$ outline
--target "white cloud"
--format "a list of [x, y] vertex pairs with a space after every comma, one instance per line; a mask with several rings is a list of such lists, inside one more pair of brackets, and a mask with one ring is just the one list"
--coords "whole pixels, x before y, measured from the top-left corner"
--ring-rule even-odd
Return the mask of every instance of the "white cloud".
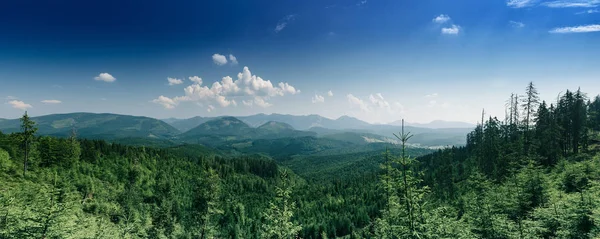
[[372, 104], [380, 108], [389, 109], [390, 109], [390, 105], [384, 98], [381, 93], [378, 93], [374, 95], [372, 93], [369, 97], [369, 101], [370, 100]]
[[233, 55], [231, 53], [229, 56], [229, 62], [230, 60], [231, 64], [236, 65], [238, 64], [237, 58]]
[[438, 96], [438, 93], [434, 93], [430, 94], [424, 96], [427, 98], [434, 98]]
[[8, 102], [13, 108], [23, 110], [25, 110], [29, 108], [32, 108], [32, 105], [28, 104], [24, 103], [26, 102], [15, 100], [13, 100]]
[[274, 30], [277, 33], [283, 30], [289, 23], [295, 19], [296, 15], [292, 14], [285, 17], [279, 21]]
[[330, 89], [327, 93], [328, 96], [331, 97], [333, 96], [333, 93]]
[[208, 105], [207, 110], [209, 112], [213, 111], [215, 108], [213, 105]]
[[525, 24], [521, 22], [513, 21], [509, 21], [509, 24], [514, 28], [521, 28], [525, 27]]
[[508, 0], [506, 4], [507, 4], [508, 7], [517, 8], [521, 8], [528, 7], [533, 5], [538, 1], [536, 0]]
[[359, 6], [363, 5], [367, 3], [367, 0], [363, 0], [359, 2], [355, 5]]
[[8, 96], [4, 98], [7, 100], [14, 100], [19, 98], [12, 96]]
[[116, 78], [111, 75], [112, 74], [106, 73], [101, 73], [93, 79], [96, 79], [94, 80], [108, 82], [112, 82], [116, 81]]
[[43, 100], [40, 102], [47, 104], [59, 104], [63, 102], [59, 100], [58, 100]]
[[195, 83], [184, 88], [184, 95], [171, 98], [161, 96], [151, 102], [159, 104], [168, 109], [174, 108], [181, 102], [190, 102], [203, 103], [203, 105], [208, 105], [213, 104], [222, 107], [237, 106], [237, 102], [229, 97], [239, 97], [254, 98], [251, 100], [242, 99], [242, 103], [247, 106], [256, 105], [260, 107], [267, 107], [272, 105], [267, 100], [271, 97], [299, 94], [301, 92], [288, 83], [280, 82], [276, 86], [269, 80], [265, 80], [251, 73], [248, 67], [244, 67], [243, 71], [238, 74], [235, 81], [229, 76], [223, 77], [220, 82], [215, 82], [210, 86], [202, 86], [202, 80], [198, 77], [190, 77], [190, 80]]
[[265, 101], [266, 100], [262, 97], [256, 96], [253, 101], [254, 105], [256, 105], [260, 107], [265, 108], [272, 106], [272, 104]]
[[201, 78], [197, 76], [190, 76], [192, 77], [188, 77], [188, 79], [196, 84], [202, 85], [201, 84], [203, 83], [202, 78]]
[[174, 100], [167, 97], [161, 95], [156, 99], [152, 100], [153, 103], [156, 103], [161, 105], [165, 108], [168, 109], [172, 109], [178, 104]]
[[580, 33], [595, 32], [599, 32], [600, 30], [600, 24], [596, 24], [594, 25], [589, 25], [570, 27], [566, 27], [556, 28], [549, 31], [549, 33], [557, 33], [561, 34], [568, 33]]
[[580, 12], [575, 13], [577, 14], [588, 14], [599, 13], [599, 10], [595, 9], [591, 9], [589, 10], [584, 11]]
[[440, 15], [436, 17], [432, 20], [433, 22], [440, 23], [440, 24], [443, 23], [447, 22], [452, 19], [447, 15], [443, 14]]
[[312, 103], [323, 103], [325, 99], [324, 98], [323, 96], [315, 94], [315, 95], [312, 99]]
[[215, 64], [220, 66], [223, 65], [227, 64], [228, 61], [227, 60], [226, 56], [222, 55], [221, 55], [217, 53], [212, 56], [213, 61]]
[[174, 85], [178, 85], [183, 83], [183, 80], [169, 77], [167, 79], [170, 86]]
[[558, 0], [560, 1], [555, 1], [542, 3], [544, 6], [552, 8], [591, 8], [596, 7], [600, 4], [600, 0]]
[[351, 94], [348, 94], [347, 96], [348, 102], [352, 105], [357, 107], [362, 111], [366, 112], [370, 112], [370, 110], [367, 104], [362, 100], [358, 98]]
[[449, 28], [442, 28], [441, 31], [442, 34], [455, 35], [457, 35], [460, 31], [460, 26], [456, 25], [453, 25]]

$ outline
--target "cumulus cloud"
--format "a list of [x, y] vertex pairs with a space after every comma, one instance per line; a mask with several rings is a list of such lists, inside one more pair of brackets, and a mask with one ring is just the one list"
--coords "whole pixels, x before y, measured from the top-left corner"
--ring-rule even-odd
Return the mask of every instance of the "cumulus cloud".
[[447, 22], [452, 19], [447, 15], [443, 14], [442, 14], [438, 16], [433, 19], [432, 21], [436, 23], [441, 23], [439, 24]]
[[600, 24], [596, 24], [594, 25], [584, 25], [580, 26], [568, 27], [555, 28], [549, 31], [549, 33], [556, 33], [560, 34], [573, 33], [582, 33], [595, 32], [599, 32], [600, 30]]
[[347, 97], [348, 101], [352, 106], [357, 107], [362, 111], [366, 112], [370, 112], [370, 110], [366, 103], [362, 100], [358, 98], [351, 94], [348, 94]]
[[201, 84], [203, 83], [202, 78], [201, 78], [197, 76], [190, 76], [192, 77], [188, 77], [188, 79], [196, 84], [202, 85]]
[[222, 55], [221, 55], [217, 53], [212, 56], [212, 59], [215, 64], [221, 66], [227, 64], [228, 61], [227, 60], [226, 56]]
[[190, 77], [190, 80], [195, 83], [184, 88], [184, 95], [171, 98], [161, 96], [152, 102], [159, 104], [168, 109], [174, 108], [181, 102], [192, 102], [217, 105], [221, 107], [237, 106], [237, 102], [229, 98], [233, 97], [252, 98], [251, 100], [243, 99], [242, 103], [247, 106], [255, 105], [261, 107], [270, 107], [272, 104], [266, 101], [271, 97], [275, 97], [287, 95], [293, 95], [301, 92], [288, 83], [281, 82], [275, 85], [269, 80], [265, 80], [258, 76], [252, 74], [248, 67], [244, 67], [242, 71], [237, 76], [236, 80], [228, 76], [222, 78], [220, 82], [215, 82], [210, 86], [202, 86], [202, 80], [198, 77]]
[[528, 7], [533, 5], [538, 1], [536, 0], [508, 0], [506, 3], [508, 7], [517, 8], [521, 8]]
[[112, 74], [106, 73], [100, 73], [99, 75], [94, 78], [97, 81], [112, 82], [116, 81], [116, 78], [111, 75]]
[[543, 5], [552, 8], [591, 8], [596, 7], [600, 4], [600, 0], [559, 0], [557, 1], [545, 2], [541, 4]]
[[156, 103], [162, 105], [164, 108], [169, 109], [174, 109], [177, 104], [178, 103], [174, 100], [167, 97], [161, 95], [156, 99], [152, 100], [153, 103]]
[[260, 107], [265, 108], [272, 106], [272, 104], [268, 102], [266, 102], [264, 98], [257, 96], [254, 99], [254, 105], [256, 105]]
[[168, 84], [171, 86], [174, 85], [178, 85], [183, 83], [183, 80], [169, 77], [166, 79], [168, 80]]
[[442, 34], [451, 35], [455, 35], [459, 34], [460, 30], [460, 26], [456, 25], [452, 25], [451, 27], [447, 28], [442, 28], [441, 31]]
[[13, 108], [23, 110], [25, 110], [29, 108], [32, 108], [32, 105], [28, 104], [25, 103], [25, 102], [17, 100], [13, 100], [8, 102]]
[[312, 103], [323, 103], [325, 99], [324, 98], [323, 96], [315, 94], [315, 95], [312, 99]]
[[277, 33], [281, 31], [285, 28], [286, 28], [289, 23], [295, 19], [296, 15], [292, 14], [285, 17], [279, 21], [274, 30]]
[[4, 98], [8, 100], [14, 100], [18, 98], [13, 96], [12, 96], [8, 96]]
[[58, 100], [43, 100], [40, 102], [47, 104], [59, 104], [63, 102], [59, 100]]
[[434, 98], [438, 96], [438, 93], [434, 93], [430, 94], [424, 96], [427, 98]]
[[525, 24], [521, 22], [513, 21], [509, 21], [509, 24], [514, 28], [521, 28], [525, 27]]
[[238, 64], [237, 58], [233, 55], [231, 53], [229, 56], [229, 62], [230, 60], [231, 64], [236, 65]]
[[328, 96], [331, 97], [333, 96], [333, 93], [330, 89], [327, 93]]

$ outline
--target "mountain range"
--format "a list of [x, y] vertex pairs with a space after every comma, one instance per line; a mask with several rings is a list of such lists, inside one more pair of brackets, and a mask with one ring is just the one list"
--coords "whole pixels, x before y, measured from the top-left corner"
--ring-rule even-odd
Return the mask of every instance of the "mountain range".
[[[68, 136], [74, 128], [79, 136], [86, 138], [111, 139], [120, 141], [142, 142], [153, 140], [162, 144], [168, 141], [172, 144], [183, 143], [198, 143], [213, 146], [217, 146], [237, 142], [262, 139], [313, 137], [357, 143], [398, 143], [393, 133], [401, 132], [401, 126], [391, 124], [387, 125], [379, 125], [371, 124], [349, 116], [343, 116], [336, 119], [331, 119], [317, 115], [310, 115], [300, 116], [277, 114], [260, 114], [248, 116], [195, 117], [187, 119], [176, 119], [172, 118], [162, 120], [146, 117], [111, 114], [79, 113], [43, 115], [31, 119], [37, 123], [39, 135]], [[425, 146], [429, 147], [449, 145], [461, 145], [465, 143], [466, 136], [472, 129], [468, 123], [439, 121], [435, 121], [426, 125], [432, 128], [409, 126], [405, 126], [405, 131], [410, 132], [414, 135], [412, 142], [415, 146]], [[20, 128], [20, 119], [0, 119], [0, 131], [7, 133], [18, 132]], [[441, 126], [463, 126], [453, 128]]]
[[[169, 138], [182, 133], [172, 126], [162, 121], [147, 117], [112, 114], [104, 113], [100, 114], [90, 113], [71, 113], [67, 114], [54, 114], [30, 118], [36, 122], [38, 129], [37, 133], [43, 135], [60, 136], [69, 136], [74, 129], [79, 136], [90, 138], [105, 139], [125, 138], [130, 137], [153, 138]], [[11, 133], [20, 131], [20, 119], [11, 119], [9, 120], [0, 121], [0, 130], [4, 133]]]

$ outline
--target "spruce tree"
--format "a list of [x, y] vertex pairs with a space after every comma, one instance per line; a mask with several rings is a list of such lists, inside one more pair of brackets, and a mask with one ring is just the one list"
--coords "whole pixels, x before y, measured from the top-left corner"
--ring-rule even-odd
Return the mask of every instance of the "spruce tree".
[[28, 167], [29, 156], [30, 150], [30, 146], [32, 142], [34, 139], [34, 135], [37, 130], [35, 126], [35, 122], [31, 120], [27, 113], [27, 111], [26, 110], [24, 114], [21, 118], [21, 125], [22, 133], [21, 131], [22, 144], [23, 142], [25, 152], [23, 168], [23, 175], [25, 178]]

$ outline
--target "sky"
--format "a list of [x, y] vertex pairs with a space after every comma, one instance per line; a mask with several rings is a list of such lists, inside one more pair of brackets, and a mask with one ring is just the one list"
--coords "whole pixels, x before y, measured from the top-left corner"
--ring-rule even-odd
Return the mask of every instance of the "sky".
[[198, 1], [194, 0], [166, 1], [150, 0], [142, 2], [117, 0], [87, 1], [64, 0], [54, 1], [21, 0], [0, 2], [0, 118], [18, 118], [26, 109], [31, 116], [75, 112], [115, 113], [159, 118], [230, 115], [237, 116], [265, 113], [275, 113], [301, 115], [316, 114], [331, 118], [347, 115], [372, 123], [386, 123], [402, 119], [422, 123], [438, 120], [477, 122], [484, 108], [487, 115], [504, 117], [505, 103], [512, 92], [523, 94], [528, 82], [533, 81], [544, 101], [555, 102], [558, 93], [579, 88], [590, 96], [600, 94], [600, 0], [461, 0], [457, 1], [437, 0], [402, 1], [398, 0], [317, 0]]

